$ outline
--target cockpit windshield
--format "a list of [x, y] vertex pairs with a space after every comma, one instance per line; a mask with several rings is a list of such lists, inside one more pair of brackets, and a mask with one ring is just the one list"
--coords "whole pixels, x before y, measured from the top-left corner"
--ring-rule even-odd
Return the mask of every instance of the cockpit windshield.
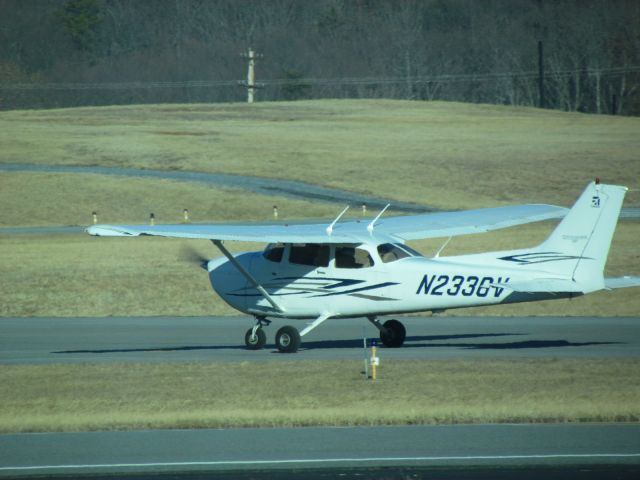
[[386, 243], [387, 244], [382, 244], [377, 247], [378, 253], [383, 263], [388, 263], [393, 262], [406, 257], [423, 256], [418, 252], [405, 245], [400, 244], [396, 244]]
[[284, 245], [280, 243], [271, 243], [273, 244], [268, 244], [263, 253], [264, 258], [270, 261], [275, 262], [281, 262], [283, 256], [284, 250]]

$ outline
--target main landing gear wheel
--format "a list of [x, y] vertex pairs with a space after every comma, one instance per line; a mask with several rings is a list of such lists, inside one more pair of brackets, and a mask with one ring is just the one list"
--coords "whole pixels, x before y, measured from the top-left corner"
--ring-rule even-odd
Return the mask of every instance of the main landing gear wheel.
[[383, 324], [384, 330], [380, 334], [380, 338], [382, 342], [386, 347], [395, 348], [401, 347], [406, 337], [406, 330], [403, 324], [397, 320], [393, 319], [387, 321]]
[[291, 326], [284, 326], [277, 331], [275, 339], [276, 346], [280, 352], [285, 353], [295, 353], [298, 349], [301, 342], [299, 333], [297, 329]]
[[251, 328], [246, 332], [245, 337], [245, 343], [246, 347], [250, 350], [258, 350], [263, 348], [266, 343], [266, 335], [262, 328], [258, 327], [256, 330], [254, 335], [253, 328]]

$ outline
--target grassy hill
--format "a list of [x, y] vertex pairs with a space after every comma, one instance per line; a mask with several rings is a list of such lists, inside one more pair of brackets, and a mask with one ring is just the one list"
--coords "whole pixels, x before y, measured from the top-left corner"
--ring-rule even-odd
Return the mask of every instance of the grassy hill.
[[[0, 112], [0, 163], [21, 163], [116, 166], [247, 174], [304, 181], [447, 209], [483, 207], [524, 202], [571, 204], [589, 180], [597, 176], [608, 182], [636, 186], [640, 177], [640, 119], [567, 113], [527, 108], [433, 102], [335, 100], [280, 103], [200, 105], [159, 105]], [[200, 315], [231, 312], [211, 291], [203, 272], [180, 261], [181, 242], [156, 239], [96, 239], [81, 235], [0, 237], [0, 295], [3, 299], [0, 315], [84, 315], [169, 314]], [[194, 221], [269, 219], [274, 202], [280, 206], [281, 218], [331, 216], [339, 212], [338, 206], [246, 194], [242, 192], [167, 181], [54, 173], [0, 173], [0, 226], [89, 224], [92, 211], [98, 210], [100, 222], [144, 222], [152, 210], [160, 222], [180, 222], [183, 209], [188, 207]], [[640, 312], [638, 292], [625, 291], [595, 295], [578, 300], [482, 309], [476, 313], [633, 314]], [[550, 231], [551, 223], [487, 235], [455, 239], [444, 254], [532, 245]], [[608, 265], [608, 274], [640, 273], [637, 240], [640, 236], [639, 222], [620, 222]], [[440, 241], [417, 243], [426, 254], [436, 252]], [[626, 203], [640, 204], [639, 193], [630, 192]], [[198, 244], [205, 254], [217, 255], [209, 245]]]
[[414, 201], [443, 208], [457, 208], [531, 201], [565, 204], [572, 202], [585, 183], [596, 176], [613, 183], [640, 179], [640, 118], [591, 115], [516, 107], [436, 102], [334, 100], [247, 104], [136, 106], [0, 112], [0, 162], [124, 166], [160, 169], [178, 169], [245, 174], [300, 180], [361, 192], [375, 192], [391, 198]]

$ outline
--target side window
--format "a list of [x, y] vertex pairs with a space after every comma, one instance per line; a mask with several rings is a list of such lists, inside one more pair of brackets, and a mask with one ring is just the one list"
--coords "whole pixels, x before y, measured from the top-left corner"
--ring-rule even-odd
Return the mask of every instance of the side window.
[[284, 245], [280, 243], [275, 244], [271, 244], [267, 245], [263, 254], [264, 258], [270, 261], [275, 262], [281, 262], [283, 256], [284, 250]]
[[289, 262], [295, 264], [324, 267], [328, 266], [330, 249], [328, 245], [312, 244], [293, 244], [291, 247], [289, 257]]
[[343, 247], [336, 247], [335, 260], [335, 264], [336, 268], [365, 268], [373, 266], [373, 260], [367, 251], [359, 248], [341, 246]]
[[386, 243], [388, 244], [382, 244], [377, 247], [378, 253], [383, 263], [388, 263], [393, 262], [402, 258], [409, 257], [410, 255], [407, 251], [394, 244]]

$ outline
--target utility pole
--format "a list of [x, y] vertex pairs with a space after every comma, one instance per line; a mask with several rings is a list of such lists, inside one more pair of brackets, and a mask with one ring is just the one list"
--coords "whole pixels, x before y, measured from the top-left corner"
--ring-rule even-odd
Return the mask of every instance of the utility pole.
[[255, 94], [255, 90], [257, 86], [255, 82], [255, 61], [257, 57], [262, 57], [262, 55], [256, 54], [256, 52], [249, 48], [247, 53], [242, 54], [242, 56], [248, 59], [248, 70], [246, 86], [247, 88], [247, 101], [249, 104], [254, 103]]
[[544, 85], [544, 64], [543, 45], [542, 41], [538, 41], [538, 78], [539, 100], [539, 108], [545, 108]]

